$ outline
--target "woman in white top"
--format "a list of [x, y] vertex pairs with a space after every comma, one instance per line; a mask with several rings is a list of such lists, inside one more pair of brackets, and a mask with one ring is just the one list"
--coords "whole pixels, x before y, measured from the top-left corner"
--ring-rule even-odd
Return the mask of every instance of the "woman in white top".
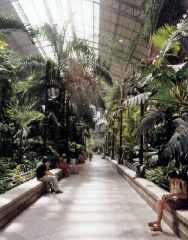
[[187, 202], [187, 189], [186, 182], [182, 181], [181, 177], [179, 175], [176, 171], [172, 171], [172, 170], [168, 172], [167, 177], [171, 184], [171, 189], [169, 194], [165, 195], [164, 194], [161, 200], [160, 198], [157, 202], [157, 210], [156, 208], [157, 216], [157, 220], [156, 220], [152, 222], [148, 223], [148, 227], [149, 226], [151, 231], [162, 231], [161, 224], [162, 217], [163, 213], [163, 209], [170, 210], [174, 210], [179, 209], [185, 206]]

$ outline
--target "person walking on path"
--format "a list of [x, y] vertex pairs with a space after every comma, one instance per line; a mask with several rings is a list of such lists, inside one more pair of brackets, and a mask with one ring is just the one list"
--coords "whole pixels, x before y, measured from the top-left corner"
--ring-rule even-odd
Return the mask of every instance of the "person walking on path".
[[89, 150], [88, 156], [89, 154], [90, 163], [93, 157], [93, 152], [91, 148]]
[[49, 183], [51, 188], [51, 192], [55, 192], [56, 194], [61, 193], [63, 193], [64, 192], [60, 190], [58, 185], [57, 176], [56, 176], [50, 172], [48, 170], [48, 163], [47, 165], [48, 158], [45, 156], [44, 155], [42, 161], [37, 164], [36, 169], [36, 176], [38, 181], [47, 182]]
[[157, 210], [156, 208], [157, 216], [157, 220], [148, 223], [148, 227], [149, 226], [151, 231], [162, 231], [161, 224], [161, 222], [163, 214], [163, 209], [170, 210], [174, 210], [182, 208], [187, 204], [187, 189], [186, 182], [184, 181], [182, 181], [181, 176], [180, 177], [179, 172], [173, 171], [172, 170], [168, 172], [167, 177], [171, 184], [171, 189], [169, 194], [164, 194], [161, 200], [160, 198], [157, 202]]

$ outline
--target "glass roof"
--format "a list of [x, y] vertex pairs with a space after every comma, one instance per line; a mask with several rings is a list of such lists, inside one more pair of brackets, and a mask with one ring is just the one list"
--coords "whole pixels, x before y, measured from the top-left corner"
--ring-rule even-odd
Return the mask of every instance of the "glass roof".
[[[139, 31], [142, 24], [141, 13], [139, 9], [140, 0], [0, 0], [0, 11], [13, 16], [18, 19], [20, 19], [29, 26], [35, 27], [44, 25], [44, 23], [57, 24], [60, 30], [73, 13], [74, 15], [67, 31], [67, 40], [71, 40], [75, 36], [79, 38], [89, 40], [91, 45], [98, 54], [100, 56], [108, 62], [111, 74], [117, 79], [122, 79], [124, 76], [126, 63], [130, 66], [141, 59], [147, 59], [148, 47], [143, 42], [136, 46], [127, 63], [125, 62], [124, 58], [119, 57], [119, 62], [114, 62], [111, 54], [108, 48], [108, 44], [99, 41], [98, 37], [98, 33], [107, 35], [113, 40], [118, 41], [121, 49], [126, 49], [130, 42]], [[49, 43], [44, 41], [43, 39], [36, 39], [36, 44], [33, 46], [26, 36], [19, 32], [10, 34], [7, 38], [8, 47], [23, 54], [30, 54], [34, 55], [40, 53], [45, 57], [49, 57], [53, 58], [52, 51], [49, 47]]]
[[[99, 6], [100, 0], [95, 0], [95, 2], [86, 0], [25, 0], [19, 0], [15, 1], [12, 1], [12, 4], [21, 19], [24, 23], [29, 24], [33, 27], [41, 27], [44, 23], [53, 24], [57, 24], [60, 31], [64, 28], [63, 27], [67, 22], [72, 14], [74, 14], [72, 20], [68, 26], [66, 34], [66, 39], [67, 41], [71, 39], [75, 36], [82, 39], [86, 39], [90, 41], [93, 48], [97, 50], [98, 48], [98, 41], [94, 36], [98, 35], [99, 31]], [[46, 55], [51, 57], [51, 48], [48, 47], [48, 43], [40, 39], [40, 43], [35, 43], [42, 55]]]

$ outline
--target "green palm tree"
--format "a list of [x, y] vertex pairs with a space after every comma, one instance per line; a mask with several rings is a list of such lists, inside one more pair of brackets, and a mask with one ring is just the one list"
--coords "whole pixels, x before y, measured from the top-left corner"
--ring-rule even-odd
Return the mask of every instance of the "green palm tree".
[[[140, 10], [142, 14], [143, 24], [142, 22], [141, 28], [135, 36], [130, 42], [128, 47], [125, 51], [127, 54], [127, 58], [126, 62], [125, 69], [127, 69], [136, 50], [139, 44], [144, 45], [147, 47], [151, 37], [154, 33], [155, 32], [165, 24], [173, 25], [175, 26], [180, 20], [187, 11], [187, 2], [184, 0], [142, 0], [140, 3]], [[155, 49], [154, 49], [152, 44], [150, 44], [149, 47], [148, 55], [148, 59], [152, 59], [154, 57], [155, 53]]]
[[[12, 32], [21, 32], [25, 34], [34, 45], [34, 39], [35, 35], [36, 35], [34, 30], [28, 26], [22, 23], [21, 21], [17, 20], [16, 20], [12, 17], [5, 14], [1, 12], [0, 13], [0, 39], [5, 39], [6, 35], [10, 34]], [[0, 43], [2, 46], [4, 45], [3, 41], [0, 41]]]
[[[65, 122], [69, 123], [65, 116], [68, 115], [69, 101], [70, 100], [76, 104], [78, 108], [82, 93], [85, 97], [85, 104], [89, 106], [89, 102], [96, 105], [96, 97], [101, 100], [99, 92], [100, 79], [105, 80], [108, 84], [112, 84], [112, 77], [106, 69], [107, 67], [106, 63], [96, 56], [89, 46], [89, 41], [74, 38], [72, 42], [65, 42], [66, 27], [64, 27], [63, 32], [59, 33], [56, 25], [50, 26], [49, 24], [45, 24], [42, 28], [42, 32], [46, 40], [48, 40], [54, 52], [54, 60], [53, 67], [56, 73], [56, 84], [59, 83], [59, 97], [54, 100], [50, 101], [50, 105], [55, 109], [56, 122], [59, 122], [63, 129], [65, 130]], [[32, 99], [36, 106], [41, 106], [41, 101], [44, 101], [45, 79], [45, 61], [33, 57], [32, 59], [25, 59], [24, 62], [19, 69], [19, 76], [22, 76], [25, 80], [29, 78], [28, 85], [24, 91], [22, 96], [22, 100], [27, 97], [28, 100]], [[54, 133], [54, 140], [58, 141], [58, 126], [56, 123]], [[65, 98], [67, 99], [65, 103]]]

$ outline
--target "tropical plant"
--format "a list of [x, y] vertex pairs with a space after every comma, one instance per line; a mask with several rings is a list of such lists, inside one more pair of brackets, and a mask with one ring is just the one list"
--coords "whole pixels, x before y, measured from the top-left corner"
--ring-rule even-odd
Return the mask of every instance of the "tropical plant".
[[20, 151], [19, 158], [18, 162], [22, 162], [22, 150], [23, 140], [24, 136], [26, 139], [30, 131], [29, 125], [34, 122], [36, 121], [40, 121], [42, 120], [44, 116], [40, 113], [35, 111], [29, 111], [29, 107], [27, 107], [13, 106], [8, 112], [8, 113], [10, 117], [13, 121], [16, 127], [17, 131], [17, 132], [14, 137], [14, 140], [19, 139], [19, 143], [20, 147], [19, 146]]
[[[34, 38], [36, 35], [35, 31], [31, 28], [20, 21], [19, 20], [15, 20], [12, 16], [8, 16], [4, 13], [0, 12], [0, 39], [5, 39], [5, 36], [11, 33], [12, 32], [21, 32], [25, 34], [34, 45]], [[0, 41], [0, 43], [1, 47], [3, 47], [7, 45], [2, 41]]]
[[[175, 26], [182, 18], [185, 13], [186, 15], [187, 7], [187, 2], [184, 0], [173, 0], [175, 1], [167, 0], [142, 0], [140, 3], [140, 10], [142, 14], [142, 19], [143, 21], [140, 29], [130, 42], [129, 45], [125, 50], [126, 54], [126, 62], [125, 69], [127, 69], [131, 62], [132, 57], [134, 57], [134, 52], [138, 49], [140, 45], [147, 47], [150, 39], [153, 34], [160, 28], [165, 24], [173, 25]], [[156, 54], [156, 50], [152, 43], [149, 44], [148, 55], [148, 60], [153, 59], [153, 58]]]
[[133, 137], [136, 137], [136, 135], [143, 135], [143, 134], [148, 132], [148, 133], [152, 131], [156, 125], [157, 125], [162, 122], [170, 116], [167, 115], [172, 115], [175, 111], [175, 109], [173, 107], [161, 106], [158, 108], [154, 107], [149, 108], [149, 109], [141, 119], [140, 122], [134, 130], [132, 134]]
[[188, 32], [188, 19], [186, 19], [179, 23], [178, 22], [177, 27], [166, 24], [160, 28], [153, 34], [151, 38], [151, 42], [156, 46], [159, 52], [158, 55], [159, 53], [158, 59], [156, 64], [160, 65], [163, 60], [165, 59], [169, 59], [169, 57], [173, 56], [177, 56], [181, 48], [180, 47], [180, 41], [183, 35], [185, 36]]
[[12, 99], [14, 92], [14, 85], [18, 80], [16, 76], [16, 65], [18, 64], [20, 57], [20, 55], [10, 50], [2, 49], [4, 50], [0, 50], [0, 121], [2, 121], [4, 120], [7, 107], [11, 105]]
[[187, 133], [188, 129], [188, 119], [187, 114], [184, 114], [183, 117], [185, 119], [178, 118], [173, 121], [173, 125], [174, 123], [175, 130], [170, 140], [162, 149], [159, 153], [159, 157], [161, 161], [167, 164], [168, 163], [173, 161], [174, 159], [177, 163], [177, 167], [179, 167], [179, 165], [180, 161], [183, 165], [187, 165], [188, 163], [188, 143], [187, 139], [188, 139]]

